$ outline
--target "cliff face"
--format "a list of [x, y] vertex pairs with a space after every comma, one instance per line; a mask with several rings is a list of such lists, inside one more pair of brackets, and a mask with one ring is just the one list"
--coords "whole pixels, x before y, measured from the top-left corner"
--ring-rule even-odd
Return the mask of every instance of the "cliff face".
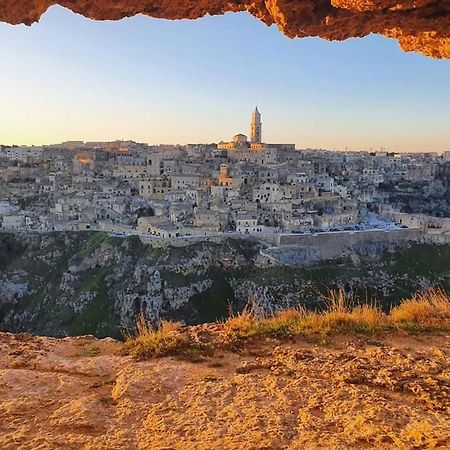
[[[245, 242], [232, 241], [224, 245], [203, 243], [187, 248], [174, 248], [164, 249], [143, 245], [138, 238], [119, 239], [104, 233], [65, 233], [21, 236], [3, 235], [0, 239], [0, 262], [4, 260], [0, 281], [0, 329], [34, 332], [53, 335], [93, 333], [100, 336], [120, 336], [120, 331], [132, 327], [138, 314], [142, 314], [154, 324], [163, 317], [180, 318], [189, 323], [212, 321], [226, 314], [228, 301], [233, 302], [235, 298], [230, 285], [223, 275], [250, 264], [258, 250], [252, 247], [247, 250]], [[220, 251], [222, 258], [216, 258]]]
[[391, 450], [402, 449], [448, 448], [450, 421], [448, 411], [449, 404], [450, 344], [448, 335], [428, 335], [419, 337], [385, 336], [370, 344], [358, 339], [340, 336], [325, 346], [298, 340], [284, 343], [266, 338], [233, 352], [218, 350], [204, 358], [169, 357], [141, 362], [119, 355], [121, 344], [110, 339], [98, 340], [91, 337], [67, 338], [62, 340], [0, 333], [0, 448], [31, 450], [39, 448], [56, 448], [98, 450], [170, 449], [179, 450], [206, 448], [230, 450], [305, 448], [311, 449], [330, 448], [341, 450], [366, 448]]
[[100, 20], [118, 20], [125, 17], [141, 14], [159, 18], [174, 19], [194, 19], [207, 15], [223, 14], [228, 11], [247, 11], [268, 25], [276, 24], [283, 33], [292, 38], [297, 37], [318, 36], [328, 40], [342, 40], [353, 37], [360, 37], [374, 33], [396, 38], [405, 51], [419, 51], [426, 55], [438, 58], [450, 58], [450, 0], [444, 0], [231, 0], [165, 0], [161, 1], [147, 0], [0, 0], [0, 20], [14, 24], [22, 23], [29, 24], [38, 20], [43, 13], [52, 5], [58, 4], [90, 18]]
[[[304, 257], [299, 266], [286, 266], [269, 263], [259, 253], [260, 244], [254, 241], [229, 239], [220, 243], [201, 242], [180, 248], [176, 247], [160, 248], [145, 245], [136, 237], [121, 239], [104, 233], [80, 232], [29, 235], [0, 234], [0, 330], [19, 332], [24, 331], [55, 336], [87, 334], [120, 337], [121, 331], [134, 326], [137, 315], [142, 314], [153, 324], [161, 319], [180, 320], [188, 324], [210, 322], [227, 316], [230, 308], [238, 312], [248, 303], [256, 314], [263, 315], [288, 307], [300, 305], [316, 307], [320, 304], [318, 291], [342, 287], [359, 298], [377, 299], [386, 307], [420, 289], [437, 283], [450, 291], [450, 246], [412, 245], [400, 249], [371, 242], [361, 243], [348, 257], [331, 261], [313, 261], [308, 265]], [[295, 260], [289, 252], [284, 255], [286, 259]]]

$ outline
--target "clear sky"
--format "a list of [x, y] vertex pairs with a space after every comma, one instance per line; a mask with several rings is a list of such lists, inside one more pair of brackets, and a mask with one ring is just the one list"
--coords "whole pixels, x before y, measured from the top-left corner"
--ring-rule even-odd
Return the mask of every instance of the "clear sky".
[[450, 151], [450, 60], [440, 61], [402, 52], [395, 41], [374, 36], [337, 43], [330, 43], [317, 39], [288, 40], [274, 27], [269, 28], [245, 13], [178, 22], [152, 19], [140, 16], [117, 22], [94, 22], [55, 6], [33, 27], [0, 25], [0, 144], [34, 144], [53, 143], [69, 140], [102, 140], [131, 139], [141, 142], [162, 143], [216, 142], [240, 132], [248, 134], [250, 114], [256, 102], [262, 113], [264, 140], [268, 142], [291, 142], [302, 148], [378, 149], [382, 146], [393, 151]]

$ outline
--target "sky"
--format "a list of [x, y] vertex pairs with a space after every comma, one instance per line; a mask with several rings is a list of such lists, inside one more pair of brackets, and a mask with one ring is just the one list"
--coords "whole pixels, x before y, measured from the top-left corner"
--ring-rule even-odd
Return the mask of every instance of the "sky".
[[193, 143], [229, 140], [236, 133], [249, 134], [250, 115], [256, 103], [262, 114], [264, 142], [295, 143], [298, 148], [317, 148], [363, 150], [386, 148], [391, 151], [450, 151], [450, 60], [435, 60], [416, 54], [402, 52], [396, 41], [377, 36], [331, 43], [315, 38], [290, 40], [273, 27], [267, 27], [246, 13], [229, 14], [192, 21], [168, 21], [139, 16], [116, 22], [92, 21], [59, 7], [53, 7], [32, 27], [0, 24], [0, 144], [50, 144], [68, 140], [101, 141], [120, 139], [151, 143]]

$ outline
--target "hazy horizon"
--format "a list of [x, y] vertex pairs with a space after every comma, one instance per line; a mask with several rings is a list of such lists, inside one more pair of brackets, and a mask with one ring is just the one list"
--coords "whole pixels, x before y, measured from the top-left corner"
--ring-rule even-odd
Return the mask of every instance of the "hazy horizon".
[[377, 36], [331, 43], [318, 39], [287, 39], [274, 27], [269, 28], [247, 14], [229, 14], [192, 21], [165, 21], [139, 16], [116, 22], [94, 22], [59, 7], [52, 7], [39, 23], [29, 27], [0, 24], [0, 101], [0, 143], [6, 145], [49, 145], [66, 141], [99, 141], [132, 140], [152, 145], [228, 141], [236, 133], [249, 134], [250, 113], [257, 103], [262, 114], [264, 142], [295, 143], [298, 148], [376, 151], [382, 147], [391, 152], [442, 152], [450, 150], [450, 62], [402, 52], [395, 41]]
[[[92, 141], [88, 141], [80, 139], [75, 140], [65, 141], [51, 143], [33, 144], [22, 144], [18, 143], [6, 144], [0, 142], [0, 146], [9, 147], [55, 147], [69, 143], [78, 142], [82, 142], [83, 144], [90, 143], [102, 143], [125, 142], [134, 142], [139, 145], [139, 144], [148, 145], [149, 147], [166, 146], [176, 146], [199, 145], [215, 145], [220, 142], [197, 142], [175, 143], [162, 142], [158, 143], [154, 143], [134, 141], [133, 139], [125, 139]], [[408, 154], [409, 153], [414, 153], [418, 154], [423, 153], [435, 153], [442, 155], [449, 150], [437, 151], [432, 150], [406, 151], [395, 151], [384, 148], [354, 149], [329, 148], [309, 147], [300, 147], [296, 146], [296, 150], [303, 151], [318, 151], [341, 152], [347, 152], [351, 153], [358, 152], [377, 152], [400, 153]]]

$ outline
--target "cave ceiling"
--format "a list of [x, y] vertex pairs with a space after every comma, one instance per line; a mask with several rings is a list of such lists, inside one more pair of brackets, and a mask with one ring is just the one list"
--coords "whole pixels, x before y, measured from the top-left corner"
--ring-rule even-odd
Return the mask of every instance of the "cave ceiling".
[[39, 20], [50, 6], [60, 5], [94, 20], [117, 20], [139, 14], [157, 18], [174, 19], [195, 19], [208, 15], [215, 15], [227, 12], [247, 11], [268, 25], [276, 25], [282, 33], [291, 38], [316, 36], [329, 40], [343, 40], [354, 37], [361, 37], [374, 33], [397, 39], [403, 50], [418, 52], [436, 58], [450, 58], [450, 0], [0, 0], [0, 21], [12, 24], [31, 24]]

